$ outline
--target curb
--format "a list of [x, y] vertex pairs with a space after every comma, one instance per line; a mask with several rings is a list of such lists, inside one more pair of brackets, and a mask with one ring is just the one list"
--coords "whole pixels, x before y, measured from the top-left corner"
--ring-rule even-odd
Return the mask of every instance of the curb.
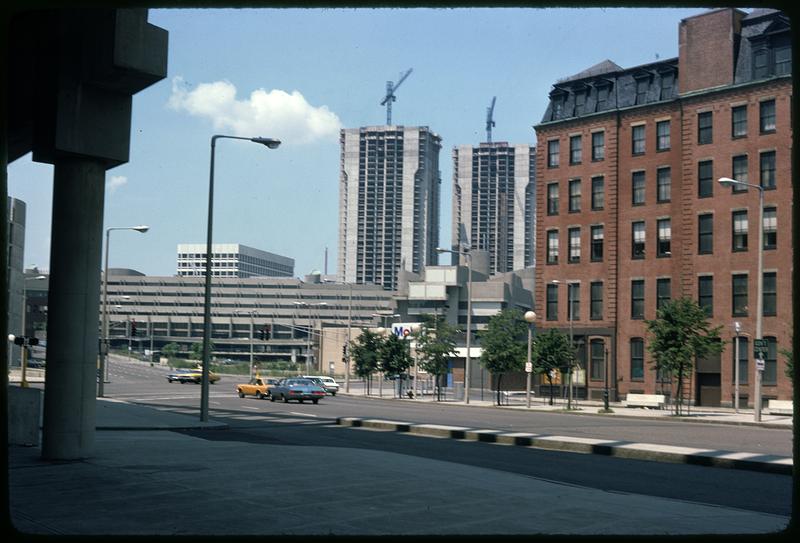
[[[733, 420], [698, 418], [703, 417], [719, 416], [728, 414], [721, 412], [705, 412], [701, 414], [676, 416], [670, 415], [646, 417], [634, 414], [621, 413], [621, 410], [630, 409], [620, 405], [611, 405], [613, 413], [601, 413], [594, 410], [595, 407], [599, 409], [603, 406], [591, 406], [571, 410], [563, 409], [545, 409], [527, 408], [523, 406], [495, 405], [467, 405], [460, 401], [452, 400], [444, 400], [439, 402], [423, 402], [426, 403], [434, 403], [438, 406], [454, 405], [462, 407], [475, 407], [527, 412], [546, 413], [552, 412], [561, 414], [590, 416], [615, 417], [639, 420], [643, 419], [668, 422], [683, 422], [707, 424], [719, 424], [737, 426], [745, 426], [784, 430], [793, 430], [793, 425], [774, 422], [739, 421]], [[341, 395], [376, 400], [412, 402], [423, 403], [422, 400], [388, 397], [365, 396], [361, 394], [348, 393], [342, 392]]]
[[336, 419], [336, 425], [358, 428], [372, 428], [413, 434], [490, 443], [494, 443], [561, 451], [604, 455], [632, 459], [672, 463], [677, 463], [790, 475], [793, 471], [793, 461], [791, 457], [755, 453], [726, 451], [622, 441], [603, 440], [599, 439], [506, 432], [488, 429], [473, 429], [462, 427], [431, 424], [417, 424], [376, 419], [364, 419], [349, 417], [340, 417]]

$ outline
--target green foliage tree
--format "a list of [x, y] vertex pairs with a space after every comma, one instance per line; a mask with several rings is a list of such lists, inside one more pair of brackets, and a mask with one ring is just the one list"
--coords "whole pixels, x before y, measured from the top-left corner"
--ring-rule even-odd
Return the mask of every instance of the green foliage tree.
[[[191, 345], [189, 352], [189, 359], [201, 361], [203, 358], [203, 342], [196, 342]], [[210, 350], [213, 354], [214, 348], [213, 340], [209, 344]]]
[[534, 373], [546, 377], [550, 386], [550, 396], [549, 403], [553, 406], [553, 375], [569, 365], [574, 358], [568, 335], [556, 329], [550, 329], [536, 335], [532, 349], [532, 363]]
[[655, 369], [668, 374], [677, 379], [678, 400], [675, 405], [675, 414], [680, 416], [683, 399], [683, 382], [691, 375], [696, 360], [722, 351], [723, 343], [720, 338], [721, 326], [711, 327], [705, 310], [692, 298], [683, 297], [668, 302], [657, 311], [656, 320], [645, 320], [649, 337], [648, 350], [653, 357]]
[[793, 351], [788, 349], [781, 349], [780, 352], [785, 360], [785, 367], [784, 371], [786, 376], [793, 380]]
[[437, 315], [421, 315], [421, 327], [415, 334], [416, 347], [420, 368], [435, 376], [437, 389], [437, 401], [441, 401], [441, 377], [447, 373], [449, 360], [457, 355], [455, 338], [458, 330], [446, 322], [443, 318]]
[[385, 374], [398, 376], [399, 389], [399, 397], [402, 398], [402, 384], [403, 380], [399, 378], [400, 374], [405, 374], [413, 362], [410, 352], [409, 342], [393, 334], [389, 334], [383, 341], [380, 347], [380, 368]]
[[365, 390], [368, 395], [371, 376], [379, 367], [379, 359], [383, 338], [378, 334], [366, 328], [362, 328], [362, 334], [351, 342], [349, 348], [351, 359], [354, 365], [354, 373], [359, 377], [365, 379], [366, 385]]
[[173, 358], [177, 357], [178, 353], [180, 352], [180, 348], [179, 344], [173, 342], [165, 345], [162, 349], [162, 353], [168, 358]]
[[527, 357], [527, 324], [520, 310], [513, 308], [507, 308], [490, 317], [486, 330], [479, 334], [482, 350], [481, 363], [490, 373], [497, 376], [496, 393], [496, 404], [501, 405], [502, 376], [507, 372], [522, 371]]

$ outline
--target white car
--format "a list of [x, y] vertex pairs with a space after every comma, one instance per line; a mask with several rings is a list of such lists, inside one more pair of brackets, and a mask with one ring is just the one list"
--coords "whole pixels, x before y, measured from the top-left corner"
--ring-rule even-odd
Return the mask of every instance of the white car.
[[332, 377], [324, 376], [302, 376], [305, 378], [312, 379], [320, 382], [323, 387], [327, 392], [334, 397], [339, 390], [339, 384]]

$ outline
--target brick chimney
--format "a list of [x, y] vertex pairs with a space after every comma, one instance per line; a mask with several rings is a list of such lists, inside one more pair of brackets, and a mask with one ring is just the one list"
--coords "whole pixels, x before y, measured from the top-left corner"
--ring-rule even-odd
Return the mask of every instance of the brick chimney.
[[679, 94], [733, 84], [735, 66], [742, 20], [746, 13], [734, 8], [722, 8], [682, 20], [679, 26]]

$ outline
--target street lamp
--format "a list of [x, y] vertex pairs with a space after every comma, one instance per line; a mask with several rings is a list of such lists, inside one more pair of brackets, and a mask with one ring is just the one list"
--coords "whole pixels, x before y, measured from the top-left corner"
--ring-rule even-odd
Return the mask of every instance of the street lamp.
[[735, 412], [738, 413], [739, 411], [740, 377], [739, 358], [740, 357], [739, 350], [740, 349], [739, 338], [741, 331], [741, 323], [736, 320], [733, 324], [735, 335], [734, 358], [735, 362], [734, 369], [735, 379], [734, 396]]
[[[572, 372], [574, 360], [574, 347], [573, 324], [573, 309], [572, 290], [569, 283], [567, 283], [568, 313], [570, 349], [571, 349], [570, 356], [570, 364], [568, 374], [568, 410], [572, 408], [573, 385], [572, 382]], [[558, 280], [551, 280], [551, 283], [557, 285], [562, 282]]]
[[468, 269], [467, 300], [466, 346], [465, 370], [464, 375], [464, 396], [465, 404], [469, 404], [470, 376], [471, 354], [471, 333], [472, 295], [471, 297], [472, 285], [472, 255], [468, 247], [458, 251], [437, 247], [436, 250], [438, 254], [445, 253], [464, 255], [466, 260]]
[[526, 404], [527, 408], [530, 408], [531, 377], [533, 371], [531, 359], [532, 339], [532, 331], [536, 317], [536, 313], [533, 311], [527, 311], [524, 315], [525, 320], [529, 324], [528, 329], [527, 360], [525, 369], [526, 373]]
[[[755, 374], [754, 422], [761, 422], [762, 399], [761, 394], [762, 373], [764, 366], [763, 350], [760, 348], [762, 342], [763, 284], [763, 221], [764, 199], [764, 188], [758, 185], [740, 181], [731, 178], [723, 177], [717, 180], [722, 186], [727, 187], [735, 185], [753, 188], [759, 190], [758, 253], [757, 270], [756, 337], [754, 343], [759, 346], [755, 350], [757, 355]], [[738, 369], [738, 358], [735, 365]]]
[[234, 314], [250, 314], [250, 339], [249, 344], [250, 349], [249, 358], [249, 377], [252, 379], [254, 375], [254, 319], [256, 312], [255, 310], [243, 311], [235, 310]]
[[204, 308], [203, 349], [200, 417], [203, 422], [208, 421], [209, 379], [209, 369], [211, 334], [211, 287], [212, 265], [212, 243], [213, 209], [215, 149], [217, 139], [232, 139], [245, 140], [264, 145], [270, 149], [275, 149], [280, 145], [281, 141], [271, 138], [255, 137], [251, 138], [225, 135], [213, 135], [211, 139], [208, 212], [206, 258], [205, 277]]
[[100, 354], [100, 367], [97, 391], [97, 397], [104, 397], [104, 382], [107, 378], [108, 366], [108, 359], [107, 361], [109, 347], [108, 328], [108, 307], [107, 303], [108, 291], [108, 269], [110, 237], [110, 232], [114, 230], [133, 230], [141, 233], [145, 233], [149, 230], [149, 226], [144, 225], [129, 227], [110, 227], [106, 229], [106, 238], [105, 257], [103, 281], [103, 328], [102, 332], [103, 342]]

